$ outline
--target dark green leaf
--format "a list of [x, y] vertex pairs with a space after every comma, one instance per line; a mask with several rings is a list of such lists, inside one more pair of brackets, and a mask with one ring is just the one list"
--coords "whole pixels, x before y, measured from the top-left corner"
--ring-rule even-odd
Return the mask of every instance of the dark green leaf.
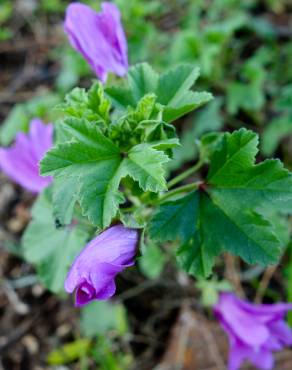
[[[258, 137], [253, 132], [242, 129], [231, 134], [226, 133], [211, 158], [210, 167], [206, 184], [202, 184], [196, 192], [179, 199], [162, 205], [151, 221], [149, 229], [153, 239], [166, 240], [179, 238], [183, 243], [178, 251], [178, 260], [185, 270], [196, 275], [205, 276], [210, 274], [216, 256], [224, 250], [240, 256], [247, 262], [251, 264], [257, 263], [265, 265], [276, 262], [282, 250], [283, 244], [278, 236], [279, 223], [269, 216], [268, 209], [281, 210], [292, 209], [292, 176], [278, 160], [267, 160], [258, 164], [254, 164], [257, 152]], [[186, 226], [186, 220], [191, 220], [190, 225]]]

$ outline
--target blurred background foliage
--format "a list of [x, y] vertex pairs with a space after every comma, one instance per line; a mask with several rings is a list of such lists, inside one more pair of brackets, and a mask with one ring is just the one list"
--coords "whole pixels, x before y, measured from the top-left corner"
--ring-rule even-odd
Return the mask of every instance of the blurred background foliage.
[[[207, 90], [214, 95], [213, 101], [194, 113], [176, 123], [181, 137], [182, 146], [175, 151], [174, 160], [168, 170], [173, 172], [195, 160], [199, 150], [198, 141], [204, 134], [212, 131], [231, 130], [247, 126], [261, 135], [261, 157], [280, 157], [288, 168], [292, 169], [292, 37], [292, 5], [291, 0], [115, 0], [121, 11], [128, 42], [130, 64], [147, 60], [157, 70], [167, 69], [179, 62], [188, 62], [200, 67], [201, 76], [196, 86], [197, 90]], [[62, 31], [64, 12], [69, 2], [60, 0], [19, 1], [1, 0], [0, 5], [0, 41], [6, 45], [27, 35], [36, 34], [43, 24], [47, 24], [56, 39], [47, 56], [46, 68], [40, 72], [50, 77], [50, 87], [25, 101], [14, 105], [3, 121], [0, 130], [0, 145], [10, 145], [18, 131], [26, 131], [31, 118], [38, 116], [48, 122], [55, 121], [60, 113], [53, 109], [75, 85], [88, 86], [94, 76], [83, 58], [71, 48]], [[129, 335], [127, 313], [123, 305], [101, 302], [96, 302], [81, 310], [80, 331], [74, 334], [71, 342], [59, 346], [48, 355], [47, 362], [53, 366], [65, 365], [77, 360], [81, 369], [88, 369], [92, 360], [101, 370], [119, 370], [128, 369], [133, 361], [129, 348]], [[171, 252], [151, 244], [138, 263], [141, 272], [149, 279], [158, 279], [168, 261], [172, 259]], [[213, 280], [209, 283], [199, 281], [198, 288], [202, 291], [203, 301], [215, 296], [222, 285]], [[281, 272], [288, 279], [287, 298], [292, 300], [292, 277], [290, 265]], [[247, 279], [252, 286], [256, 287], [260, 284], [257, 279], [263, 270], [250, 270]], [[82, 1], [99, 10], [100, 0]], [[273, 298], [279, 293], [271, 288], [266, 290], [266, 294]], [[15, 3], [18, 7], [15, 13]]]

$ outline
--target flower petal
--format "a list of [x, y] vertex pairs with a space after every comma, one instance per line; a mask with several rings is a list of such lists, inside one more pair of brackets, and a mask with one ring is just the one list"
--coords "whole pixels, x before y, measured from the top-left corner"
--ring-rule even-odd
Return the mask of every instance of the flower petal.
[[93, 299], [106, 299], [112, 296], [115, 292], [115, 285], [114, 280], [115, 276], [126, 268], [133, 265], [139, 236], [137, 230], [126, 228], [122, 225], [115, 225], [103, 232], [87, 244], [87, 245], [75, 259], [67, 275], [65, 282], [65, 290], [70, 293], [77, 289], [86, 282], [95, 289], [95, 295]]
[[215, 307], [215, 313], [219, 319], [219, 320], [224, 322], [229, 331], [243, 342], [247, 344], [257, 348], [266, 342], [269, 336], [269, 332], [265, 325], [258, 321], [251, 315], [245, 312], [242, 308], [238, 303], [239, 301], [235, 295], [228, 293], [221, 293], [219, 301]]
[[124, 75], [127, 71], [128, 67], [127, 52], [127, 44], [125, 35], [121, 24], [119, 11], [115, 4], [104, 2], [102, 5], [102, 11], [98, 13], [93, 10], [87, 5], [79, 3], [73, 3], [68, 6], [66, 13], [66, 17], [64, 27], [65, 31], [68, 35], [72, 47], [82, 54], [102, 82], [106, 82], [107, 72], [113, 72], [120, 76]]
[[284, 321], [280, 320], [279, 321], [273, 322], [269, 324], [269, 327], [272, 335], [276, 338], [284, 345], [288, 346], [292, 345], [292, 331], [291, 329]]
[[52, 179], [49, 177], [41, 177], [39, 174], [38, 162], [45, 153], [53, 144], [53, 126], [44, 124], [38, 119], [33, 119], [30, 124], [30, 130], [28, 134], [20, 133], [16, 134], [15, 142], [13, 146], [9, 148], [0, 148], [0, 166], [3, 172], [18, 184], [30, 191], [35, 193], [39, 192], [51, 183]]

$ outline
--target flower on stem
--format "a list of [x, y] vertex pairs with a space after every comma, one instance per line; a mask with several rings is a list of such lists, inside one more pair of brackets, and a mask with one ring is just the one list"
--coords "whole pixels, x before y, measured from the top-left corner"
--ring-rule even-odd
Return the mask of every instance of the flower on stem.
[[69, 293], [76, 292], [76, 306], [81, 306], [88, 303], [92, 300], [106, 300], [114, 295], [116, 289], [115, 280], [115, 276], [126, 268], [134, 265], [134, 258], [136, 253], [136, 249], [139, 237], [137, 230], [124, 227], [123, 225], [115, 225], [100, 234], [86, 245], [86, 246], [76, 258], [68, 273], [65, 282], [65, 290]]
[[269, 370], [273, 368], [273, 351], [280, 351], [284, 346], [288, 346], [292, 344], [292, 331], [284, 321], [284, 317], [288, 310], [292, 310], [292, 304], [279, 303], [275, 304], [262, 304], [258, 305], [249, 303], [242, 300], [231, 293], [221, 293], [218, 303], [214, 307], [215, 315], [228, 336], [230, 347], [228, 370], [237, 370], [245, 360], [249, 360], [253, 365], [260, 369]]
[[38, 193], [51, 183], [52, 178], [48, 177], [45, 178], [40, 176], [38, 163], [44, 155], [53, 145], [53, 125], [49, 124], [45, 124], [39, 119], [33, 119], [30, 123], [29, 134], [19, 133], [16, 136], [14, 145], [9, 148], [0, 148], [0, 167], [3, 172], [14, 181], [26, 189], [34, 193]]
[[120, 12], [115, 4], [108, 2], [101, 3], [102, 11], [98, 13], [85, 4], [77, 3], [70, 4], [67, 9], [64, 28], [66, 33], [73, 48], [80, 52], [90, 65], [97, 76], [102, 82], [106, 81], [108, 71], [121, 76], [125, 75], [128, 69], [127, 42], [120, 18]]

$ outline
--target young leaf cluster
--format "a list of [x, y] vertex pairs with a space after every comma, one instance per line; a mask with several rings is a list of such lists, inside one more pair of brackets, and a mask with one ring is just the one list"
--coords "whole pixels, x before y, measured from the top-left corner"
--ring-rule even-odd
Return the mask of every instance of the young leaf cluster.
[[128, 86], [124, 88], [108, 88], [105, 95], [102, 84], [95, 83], [88, 91], [81, 89], [74, 89], [66, 98], [66, 102], [58, 107], [66, 114], [64, 118], [57, 126], [57, 145], [49, 151], [41, 162], [41, 174], [46, 175], [53, 175], [55, 179], [53, 199], [55, 214], [61, 223], [70, 223], [75, 202], [79, 204], [83, 213], [93, 225], [102, 228], [108, 227], [117, 214], [119, 207], [125, 200], [123, 179], [128, 178], [137, 183], [141, 191], [157, 193], [166, 190], [165, 165], [171, 158], [173, 148], [179, 145], [174, 126], [170, 122], [209, 100], [212, 96], [207, 93], [196, 93], [190, 90], [198, 76], [198, 70], [190, 65], [182, 65], [159, 77], [148, 64], [140, 64], [130, 69], [127, 82]]

